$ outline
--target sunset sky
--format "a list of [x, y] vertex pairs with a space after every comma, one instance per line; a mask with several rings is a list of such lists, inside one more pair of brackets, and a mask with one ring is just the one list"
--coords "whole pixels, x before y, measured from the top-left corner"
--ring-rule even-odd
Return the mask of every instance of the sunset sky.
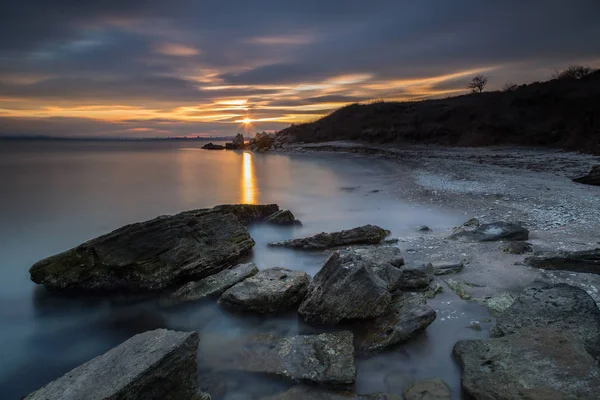
[[600, 68], [600, 0], [505, 0], [501, 1], [433, 0], [287, 0], [211, 0], [121, 0], [89, 1], [53, 0], [0, 0], [0, 135], [32, 135], [107, 137], [158, 137], [192, 135], [208, 136], [281, 129], [291, 123], [313, 120], [348, 103], [378, 99], [404, 100], [464, 94], [466, 82], [477, 72], [490, 76], [490, 90], [501, 88], [507, 81], [522, 83], [548, 79], [555, 69], [578, 63]]

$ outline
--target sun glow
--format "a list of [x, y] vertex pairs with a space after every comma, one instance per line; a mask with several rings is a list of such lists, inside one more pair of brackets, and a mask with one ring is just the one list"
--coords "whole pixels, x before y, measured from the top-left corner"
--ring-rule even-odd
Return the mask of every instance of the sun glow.
[[243, 204], [256, 204], [257, 201], [256, 196], [255, 178], [254, 171], [254, 167], [251, 153], [245, 152], [243, 154], [242, 167], [242, 171], [240, 185], [241, 192], [240, 201]]
[[252, 120], [249, 118], [247, 117], [243, 119], [242, 122], [243, 124], [247, 125], [251, 124]]

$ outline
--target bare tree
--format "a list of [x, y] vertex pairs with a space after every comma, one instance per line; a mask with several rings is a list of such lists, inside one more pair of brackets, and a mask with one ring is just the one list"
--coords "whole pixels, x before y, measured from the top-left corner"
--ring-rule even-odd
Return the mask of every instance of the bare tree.
[[478, 75], [474, 77], [473, 77], [472, 81], [468, 84], [468, 88], [474, 93], [481, 93], [484, 89], [487, 84], [488, 80], [488, 77], [484, 75]]
[[590, 67], [579, 65], [572, 65], [565, 69], [561, 70], [557, 70], [553, 75], [553, 79], [580, 79], [592, 73], [592, 69]]
[[518, 85], [512, 82], [507, 82], [503, 87], [502, 91], [509, 92], [515, 91], [518, 89]]

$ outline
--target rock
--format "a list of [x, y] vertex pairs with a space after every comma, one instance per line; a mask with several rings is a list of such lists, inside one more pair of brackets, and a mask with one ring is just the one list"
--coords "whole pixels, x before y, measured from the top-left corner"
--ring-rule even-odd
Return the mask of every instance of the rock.
[[421, 293], [425, 296], [425, 297], [429, 299], [433, 299], [435, 297], [439, 294], [444, 292], [444, 287], [437, 281], [433, 281], [426, 290]]
[[524, 260], [524, 264], [531, 267], [549, 270], [565, 270], [583, 273], [591, 273], [600, 274], [600, 249], [591, 250], [568, 252], [565, 251], [535, 255]]
[[462, 300], [467, 300], [471, 299], [471, 294], [465, 289], [464, 284], [463, 282], [456, 280], [450, 279], [445, 280], [445, 281], [448, 287], [459, 296]]
[[221, 145], [216, 145], [211, 142], [203, 146], [202, 145], [202, 149], [211, 150], [224, 150], [225, 148], [225, 146]]
[[526, 242], [518, 241], [516, 242], [509, 242], [503, 245], [502, 247], [502, 251], [506, 253], [520, 255], [530, 252], [532, 252], [532, 245]]
[[304, 335], [280, 338], [269, 335], [260, 335], [244, 339], [241, 343], [227, 346], [227, 350], [221, 350], [216, 354], [204, 358], [218, 371], [240, 371], [275, 375], [296, 381], [304, 381], [321, 384], [340, 385], [348, 385], [354, 383], [356, 375], [356, 368], [354, 360], [353, 333], [347, 332], [327, 333], [315, 335]]
[[239, 133], [234, 137], [234, 138], [232, 142], [232, 147], [235, 149], [244, 149], [245, 145], [245, 140], [243, 134]]
[[404, 392], [404, 396], [405, 400], [450, 400], [450, 392], [448, 387], [440, 378], [438, 378], [419, 380], [412, 383]]
[[177, 400], [182, 399], [197, 400], [202, 398], [211, 399], [204, 394], [199, 393], [197, 377], [198, 369], [196, 358], [199, 337], [197, 332], [179, 332], [159, 329], [136, 335], [109, 351], [74, 369], [25, 398], [27, 400], [47, 400], [51, 399], [72, 400], [136, 399], [143, 400]]
[[488, 296], [481, 298], [474, 299], [477, 303], [482, 304], [492, 315], [497, 316], [506, 310], [514, 303], [515, 299], [513, 295], [509, 293], [503, 292], [492, 296]]
[[424, 232], [428, 232], [432, 230], [427, 226], [423, 225], [419, 225], [421, 226], [417, 226], [416, 229], [418, 231]]
[[355, 337], [355, 347], [357, 352], [364, 353], [378, 351], [403, 342], [408, 340], [429, 326], [436, 319], [436, 313], [427, 303], [426, 299], [422, 294], [406, 293], [398, 293], [393, 297], [391, 302], [384, 314], [374, 319], [362, 322], [358, 328], [359, 332]]
[[277, 225], [302, 225], [300, 221], [296, 219], [292, 212], [288, 210], [281, 210], [272, 214], [265, 219], [266, 223]]
[[464, 264], [461, 262], [459, 262], [437, 261], [432, 263], [431, 262], [435, 275], [441, 275], [452, 274], [460, 272], [464, 268]]
[[504, 240], [509, 241], [529, 240], [529, 231], [525, 228], [516, 224], [504, 222], [493, 222], [495, 223], [483, 224], [472, 230], [460, 230], [452, 234], [448, 239], [474, 241], [479, 242]]
[[37, 262], [30, 269], [31, 278], [34, 282], [43, 284], [50, 290], [124, 291], [136, 292], [161, 290], [176, 283], [202, 278], [211, 275], [239, 262], [255, 245], [247, 230], [233, 214], [221, 213], [215, 209], [209, 210], [194, 210], [170, 216], [162, 216], [149, 221], [128, 225], [80, 245], [70, 250]]
[[323, 232], [309, 237], [284, 241], [281, 242], [269, 243], [269, 246], [294, 248], [301, 249], [324, 249], [332, 247], [359, 244], [377, 244], [384, 240], [389, 232], [375, 225], [366, 225], [356, 228], [330, 233]]
[[475, 228], [480, 226], [480, 221], [476, 218], [472, 218], [468, 220], [461, 226], [466, 227]]
[[273, 144], [275, 137], [274, 135], [264, 132], [258, 132], [253, 139], [249, 140], [249, 145], [250, 150], [255, 151], [266, 151], [270, 150]]
[[475, 400], [483, 399], [488, 400], [521, 400], [537, 393], [552, 393], [552, 397], [541, 397], [545, 399], [559, 399], [571, 395], [578, 399], [595, 399], [600, 388], [600, 371], [595, 360], [585, 351], [579, 342], [560, 332], [540, 327], [527, 327], [509, 336], [483, 340], [461, 340], [454, 346], [453, 353], [458, 360], [463, 371], [462, 380], [462, 387], [465, 395]]
[[398, 238], [389, 238], [384, 240], [380, 243], [385, 244], [396, 244], [401, 240]]
[[301, 271], [294, 271], [277, 267], [264, 270], [253, 276], [235, 285], [223, 293], [219, 300], [220, 304], [232, 308], [251, 311], [259, 313], [276, 313], [288, 310], [298, 305], [306, 294], [310, 279], [306, 273]]
[[596, 185], [596, 186], [600, 185], [600, 165], [595, 165], [597, 166], [593, 166], [589, 173], [587, 175], [577, 178], [573, 179], [574, 182], [591, 185]]
[[593, 298], [582, 289], [565, 284], [558, 284], [554, 285], [541, 282], [535, 282], [530, 287], [526, 288], [523, 292], [507, 310], [498, 316], [495, 326], [492, 330], [492, 336], [498, 337], [513, 333], [524, 327], [531, 326], [545, 326], [564, 333], [568, 337], [572, 336], [583, 343], [590, 354], [595, 357], [600, 357], [600, 312]]
[[351, 249], [336, 251], [329, 257], [321, 269], [315, 276], [309, 287], [307, 295], [300, 306], [299, 312], [306, 322], [317, 324], [336, 324], [344, 320], [363, 319], [369, 319], [381, 315], [387, 308], [391, 299], [391, 291], [397, 287], [401, 275], [400, 268], [404, 262], [400, 250], [396, 247]]
[[259, 271], [255, 264], [249, 263], [247, 264], [240, 264], [235, 267], [225, 270], [198, 281], [189, 282], [179, 288], [168, 296], [161, 300], [161, 304], [168, 306], [179, 304], [186, 302], [193, 301], [208, 297], [217, 297], [222, 295], [229, 288], [258, 273]]
[[258, 222], [263, 222], [270, 216], [279, 211], [279, 206], [275, 204], [260, 205], [242, 204], [226, 204], [216, 206], [211, 210], [214, 212], [223, 214], [230, 213], [234, 214], [242, 224], [247, 225]]
[[262, 398], [262, 400], [403, 400], [400, 396], [392, 394], [382, 393], [378, 393], [367, 395], [358, 395], [354, 393], [346, 391], [336, 391], [313, 387], [303, 386], [293, 386], [290, 390], [271, 396]]
[[424, 263], [426, 264], [408, 265], [402, 266], [398, 287], [403, 290], [423, 290], [427, 289], [434, 276], [434, 270], [431, 263]]

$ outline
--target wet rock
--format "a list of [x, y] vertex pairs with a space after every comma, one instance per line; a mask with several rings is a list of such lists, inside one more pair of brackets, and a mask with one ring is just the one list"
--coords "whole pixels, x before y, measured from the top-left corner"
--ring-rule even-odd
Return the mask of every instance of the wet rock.
[[205, 358], [218, 371], [241, 371], [274, 375], [297, 381], [305, 381], [313, 383], [336, 385], [348, 385], [354, 383], [356, 375], [356, 368], [354, 360], [353, 333], [349, 332], [315, 334], [280, 338], [269, 335], [260, 335], [245, 339], [240, 343], [228, 346], [226, 350]]
[[422, 232], [428, 232], [432, 230], [427, 226], [423, 225], [421, 225], [416, 227], [416, 230]]
[[452, 274], [460, 272], [464, 268], [464, 264], [461, 262], [437, 261], [431, 263], [434, 271], [434, 275], [443, 275]]
[[535, 255], [524, 260], [524, 264], [531, 267], [549, 270], [565, 270], [583, 273], [591, 273], [600, 274], [600, 249], [591, 250], [568, 252], [565, 251]]
[[272, 148], [275, 137], [275, 135], [264, 132], [256, 133], [255, 137], [249, 141], [248, 147], [253, 151], [267, 151]]
[[368, 319], [381, 315], [387, 308], [391, 299], [390, 291], [397, 287], [401, 276], [400, 268], [404, 262], [400, 250], [396, 247], [383, 247], [381, 248], [372, 248], [352, 249], [336, 251], [330, 256], [321, 269], [315, 276], [309, 287], [308, 293], [300, 306], [299, 311], [301, 315], [307, 322], [317, 324], [336, 324], [343, 320]]
[[358, 353], [367, 353], [381, 350], [408, 340], [428, 327], [436, 319], [436, 313], [427, 303], [425, 296], [413, 293], [398, 293], [393, 297], [391, 302], [384, 314], [374, 319], [362, 322], [359, 327], [359, 332], [355, 337], [355, 347]]
[[448, 387], [440, 378], [438, 378], [419, 380], [412, 383], [404, 392], [404, 396], [405, 400], [450, 400], [450, 392]]
[[560, 332], [540, 327], [528, 327], [506, 337], [481, 340], [468, 340], [460, 341], [454, 346], [453, 353], [458, 360], [463, 371], [462, 378], [462, 388], [467, 398], [491, 400], [519, 400], [541, 393], [553, 393], [548, 399], [559, 399], [571, 395], [578, 399], [595, 399], [600, 388], [600, 371], [595, 360], [586, 352], [578, 341]]
[[448, 287], [459, 296], [462, 300], [467, 300], [471, 299], [471, 294], [467, 291], [463, 282], [457, 280], [449, 279], [445, 280], [445, 281]]
[[573, 179], [574, 182], [591, 185], [594, 185], [599, 186], [600, 184], [600, 165], [595, 165], [597, 166], [593, 166], [589, 173], [587, 175], [577, 178]]
[[252, 263], [240, 264], [232, 268], [224, 270], [201, 280], [189, 282], [182, 286], [165, 298], [161, 299], [161, 304], [167, 306], [177, 305], [185, 302], [194, 301], [208, 297], [217, 297], [223, 294], [226, 290], [259, 272], [258, 268]]
[[343, 231], [328, 233], [323, 232], [309, 237], [289, 240], [280, 242], [269, 243], [269, 246], [280, 247], [285, 247], [301, 249], [324, 249], [332, 247], [359, 244], [377, 244], [383, 241], [389, 232], [375, 225], [367, 225]]
[[509, 293], [503, 292], [492, 296], [488, 296], [481, 298], [473, 299], [478, 303], [484, 306], [492, 315], [497, 316], [506, 310], [514, 303], [515, 299], [513, 295]]
[[398, 238], [389, 238], [384, 240], [380, 243], [385, 244], [396, 244], [401, 240]]
[[275, 204], [270, 204], [262, 205], [258, 204], [254, 205], [248, 204], [227, 204], [223, 205], [219, 205], [210, 210], [216, 213], [225, 214], [230, 213], [235, 215], [242, 224], [247, 225], [258, 222], [263, 222], [270, 216], [279, 211], [279, 206]]
[[230, 143], [226, 143], [226, 149], [231, 150], [240, 150], [244, 149], [245, 145], [245, 141], [244, 136], [240, 133], [238, 133], [234, 138], [232, 142]]
[[265, 219], [266, 223], [277, 225], [301, 225], [300, 221], [296, 219], [292, 212], [288, 210], [281, 210], [272, 214]]
[[262, 398], [261, 400], [403, 400], [400, 396], [392, 394], [382, 393], [378, 393], [367, 395], [358, 395], [354, 393], [346, 391], [338, 391], [328, 390], [321, 388], [302, 386], [296, 386], [287, 391], [271, 396]]
[[429, 287], [424, 291], [422, 293], [425, 297], [429, 299], [433, 299], [435, 297], [439, 294], [444, 292], [444, 288], [442, 284], [437, 281], [433, 281], [435, 282], [430, 283]]
[[600, 312], [593, 298], [582, 289], [565, 284], [558, 284], [554, 285], [540, 282], [535, 282], [518, 296], [515, 301], [506, 311], [499, 315], [496, 321], [496, 325], [492, 330], [492, 336], [498, 337], [508, 335], [528, 326], [542, 326], [551, 328], [561, 332], [568, 337], [573, 337], [584, 344], [588, 352], [595, 357], [600, 357]]
[[245, 310], [261, 313], [276, 313], [288, 310], [297, 306], [306, 294], [310, 280], [309, 276], [305, 272], [299, 271], [294, 271], [277, 267], [264, 270], [253, 276], [235, 285], [223, 293], [219, 300], [219, 303], [230, 308]]
[[26, 400], [46, 400], [50, 399], [73, 400], [107, 400], [111, 399], [152, 400], [186, 400], [211, 399], [206, 395], [198, 392], [197, 367], [196, 356], [199, 339], [198, 332], [179, 332], [160, 329], [136, 335], [111, 350], [72, 370], [63, 376], [26, 397]]
[[253, 248], [254, 243], [247, 230], [232, 213], [223, 213], [216, 207], [212, 209], [190, 211], [170, 216], [162, 216], [149, 221], [128, 225], [80, 245], [70, 250], [37, 262], [30, 269], [31, 278], [34, 282], [43, 284], [50, 290], [119, 291], [158, 291], [176, 283], [207, 277], [237, 263]]
[[402, 266], [400, 270], [401, 274], [399, 280], [398, 287], [403, 290], [426, 290], [433, 279], [434, 275], [434, 270], [431, 263], [424, 263], [426, 264], [406, 265]]
[[514, 242], [508, 242], [502, 246], [502, 251], [511, 254], [520, 255], [534, 251], [533, 250], [531, 244], [525, 242], [519, 241]]
[[490, 241], [498, 241], [502, 240], [509, 241], [529, 240], [529, 231], [525, 228], [516, 224], [504, 222], [493, 222], [495, 223], [483, 224], [472, 230], [467, 230], [461, 229], [452, 234], [449, 239], [481, 242]]
[[464, 227], [475, 228], [479, 226], [480, 226], [480, 221], [476, 218], [472, 218], [468, 220], [462, 225]]
[[207, 144], [203, 146], [202, 145], [202, 149], [211, 150], [224, 150], [225, 148], [225, 146], [221, 145], [216, 145], [211, 142]]

